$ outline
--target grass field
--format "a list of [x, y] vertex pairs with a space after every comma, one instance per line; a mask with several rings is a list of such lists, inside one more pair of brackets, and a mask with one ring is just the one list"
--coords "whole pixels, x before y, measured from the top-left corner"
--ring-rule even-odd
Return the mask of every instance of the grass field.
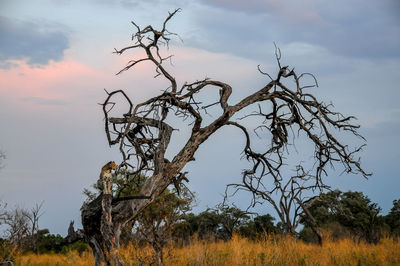
[[[185, 247], [167, 247], [165, 251], [165, 265], [172, 265], [286, 265], [400, 265], [400, 241], [387, 238], [382, 239], [377, 245], [362, 243], [356, 244], [348, 239], [337, 241], [325, 241], [323, 246], [305, 243], [291, 238], [271, 237], [267, 240], [259, 241], [252, 241], [235, 235], [229, 242], [219, 242], [195, 240]], [[64, 255], [56, 254], [48, 254], [38, 255], [32, 254], [20, 255], [16, 257], [16, 265], [93, 265], [94, 261], [91, 252], [84, 252], [80, 255], [76, 252], [70, 252]], [[121, 249], [121, 254], [127, 265], [147, 265], [153, 261], [153, 250], [148, 247], [138, 249], [132, 246]]]

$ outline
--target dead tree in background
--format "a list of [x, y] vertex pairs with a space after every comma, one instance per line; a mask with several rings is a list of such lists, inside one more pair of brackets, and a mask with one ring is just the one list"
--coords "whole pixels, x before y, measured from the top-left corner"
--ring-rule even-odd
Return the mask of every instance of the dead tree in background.
[[43, 213], [42, 209], [43, 203], [42, 201], [40, 204], [36, 204], [30, 211], [24, 208], [18, 207], [8, 211], [4, 210], [2, 214], [0, 212], [0, 226], [3, 222], [6, 226], [4, 233], [7, 240], [14, 245], [23, 250], [30, 250], [37, 251], [37, 245], [39, 229], [39, 220]]
[[[317, 165], [314, 176], [316, 184], [322, 184], [322, 177], [330, 163], [341, 163], [347, 172], [358, 173], [367, 176], [360, 165], [359, 159], [355, 157], [362, 147], [351, 150], [333, 135], [337, 129], [359, 136], [357, 132], [358, 126], [351, 123], [353, 117], [345, 117], [339, 113], [332, 111], [330, 106], [318, 101], [308, 90], [315, 85], [302, 85], [303, 78], [312, 74], [298, 74], [287, 66], [282, 66], [278, 55], [278, 72], [275, 77], [268, 75], [271, 80], [263, 87], [236, 103], [229, 100], [232, 90], [231, 86], [218, 80], [206, 79], [180, 85], [165, 67], [164, 62], [170, 60], [171, 56], [163, 57], [160, 50], [163, 46], [167, 46], [170, 40], [175, 34], [169, 32], [165, 26], [178, 11], [176, 10], [165, 19], [161, 29], [157, 30], [149, 25], [142, 29], [136, 23], [132, 22], [137, 32], [132, 36], [133, 45], [114, 51], [120, 55], [130, 50], [141, 50], [146, 54], [142, 57], [133, 59], [118, 74], [135, 67], [138, 63], [147, 62], [153, 65], [158, 76], [165, 78], [169, 85], [160, 95], [134, 105], [126, 92], [122, 90], [110, 91], [103, 104], [105, 119], [105, 132], [110, 145], [117, 145], [122, 155], [122, 161], [119, 167], [131, 169], [133, 173], [149, 176], [138, 194], [150, 196], [149, 198], [139, 199], [111, 200], [109, 195], [98, 197], [82, 209], [82, 222], [86, 238], [93, 249], [97, 265], [104, 261], [108, 264], [123, 264], [118, 255], [119, 239], [122, 226], [135, 217], [170, 185], [179, 182], [186, 177], [182, 171], [187, 163], [194, 160], [195, 153], [201, 144], [219, 129], [225, 126], [232, 126], [244, 132], [246, 143], [244, 153], [248, 161], [253, 165], [251, 170], [245, 171], [245, 177], [267, 176], [278, 181], [281, 175], [280, 171], [285, 159], [282, 155], [289, 138], [295, 135], [294, 131], [303, 132], [315, 147], [315, 161]], [[233, 116], [246, 108], [259, 104], [259, 112], [254, 114], [262, 119], [261, 126], [270, 132], [271, 138], [266, 141], [262, 152], [256, 152], [251, 145], [251, 138], [244, 120], [236, 120]], [[185, 142], [182, 149], [168, 159], [165, 154], [173, 133], [173, 129], [169, 122], [180, 119], [189, 124], [190, 136]], [[118, 117], [111, 116], [110, 110], [116, 105], [115, 101], [120, 95], [124, 98], [129, 107], [125, 114]], [[202, 103], [198, 99], [200, 94], [211, 89], [218, 90], [219, 95], [215, 102]], [[210, 123], [205, 122], [204, 115], [209, 109], [219, 107], [221, 113]], [[107, 209], [107, 214], [103, 216], [102, 211]], [[263, 109], [269, 109], [268, 113], [264, 113]]]
[[295, 235], [297, 227], [302, 219], [306, 220], [316, 235], [318, 239], [319, 244], [322, 244], [322, 236], [319, 228], [310, 212], [308, 210], [308, 206], [317, 196], [312, 195], [315, 190], [322, 191], [331, 188], [323, 183], [316, 184], [315, 177], [308, 171], [307, 173], [302, 166], [298, 165], [296, 170], [296, 174], [286, 179], [282, 176], [274, 181], [272, 186], [265, 185], [263, 178], [268, 176], [254, 176], [250, 171], [245, 171], [243, 175], [242, 183], [238, 184], [229, 184], [225, 193], [225, 197], [228, 197], [228, 192], [230, 188], [234, 188], [233, 195], [242, 190], [251, 192], [253, 196], [251, 204], [253, 206], [258, 203], [263, 204], [265, 201], [272, 205], [282, 224], [284, 234]]

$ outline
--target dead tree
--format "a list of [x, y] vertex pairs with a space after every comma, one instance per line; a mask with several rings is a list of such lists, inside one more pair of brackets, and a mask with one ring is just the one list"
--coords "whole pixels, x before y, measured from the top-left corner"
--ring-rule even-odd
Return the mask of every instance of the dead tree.
[[7, 203], [3, 202], [0, 201], [0, 226], [4, 223], [7, 217], [7, 213], [6, 206], [7, 208]]
[[258, 203], [263, 204], [265, 201], [271, 204], [281, 221], [283, 228], [283, 233], [287, 235], [295, 235], [297, 227], [302, 219], [306, 220], [310, 225], [313, 231], [316, 235], [320, 244], [322, 244], [322, 238], [320, 230], [313, 217], [308, 210], [308, 206], [317, 196], [312, 195], [315, 190], [320, 191], [331, 188], [323, 183], [319, 184], [315, 184], [315, 177], [308, 171], [307, 173], [302, 166], [298, 165], [296, 168], [296, 174], [286, 179], [282, 177], [274, 181], [272, 186], [265, 185], [263, 180], [264, 176], [256, 177], [252, 175], [248, 176], [248, 172], [244, 173], [243, 183], [237, 184], [228, 184], [224, 197], [228, 197], [230, 188], [234, 189], [233, 195], [242, 190], [251, 192], [253, 196], [251, 206], [254, 206]]
[[[186, 175], [182, 171], [187, 163], [194, 160], [195, 153], [201, 144], [222, 127], [231, 126], [243, 131], [246, 141], [244, 155], [253, 166], [250, 171], [245, 171], [244, 179], [248, 177], [265, 176], [276, 180], [280, 179], [280, 170], [284, 162], [283, 152], [290, 136], [294, 134], [290, 129], [304, 132], [315, 147], [315, 159], [317, 164], [315, 176], [316, 183], [321, 183], [323, 174], [331, 163], [341, 162], [347, 172], [360, 173], [367, 177], [360, 165], [359, 159], [355, 157], [362, 147], [351, 150], [334, 136], [335, 130], [341, 130], [359, 136], [357, 130], [359, 126], [352, 124], [353, 117], [345, 117], [339, 113], [332, 111], [332, 106], [324, 104], [308, 91], [317, 84], [303, 85], [303, 79], [307, 76], [313, 78], [310, 73], [298, 74], [287, 66], [281, 66], [280, 54], [277, 53], [278, 74], [273, 76], [263, 73], [271, 79], [263, 87], [237, 102], [229, 101], [233, 89], [226, 83], [211, 79], [205, 79], [179, 85], [177, 80], [167, 69], [164, 63], [170, 60], [171, 56], [162, 57], [161, 47], [168, 46], [171, 37], [177, 36], [166, 29], [168, 21], [180, 10], [176, 10], [169, 14], [159, 30], [150, 25], [143, 28], [132, 22], [136, 30], [132, 37], [133, 45], [120, 49], [115, 49], [116, 54], [121, 55], [130, 50], [140, 50], [144, 52], [144, 57], [132, 59], [118, 74], [130, 69], [143, 62], [148, 62], [154, 66], [157, 77], [165, 78], [169, 85], [160, 95], [134, 105], [126, 92], [122, 90], [109, 92], [102, 106], [105, 118], [105, 131], [109, 145], [118, 145], [123, 160], [118, 167], [131, 169], [134, 173], [149, 176], [138, 194], [150, 197], [141, 199], [111, 200], [111, 195], [100, 196], [87, 205], [82, 211], [82, 222], [86, 238], [93, 250], [97, 265], [104, 261], [108, 264], [123, 265], [118, 256], [119, 239], [122, 226], [135, 217], [171, 184], [175, 183]], [[262, 118], [261, 126], [270, 132], [271, 138], [265, 144], [263, 152], [253, 151], [249, 130], [244, 121], [234, 119], [234, 115], [258, 103], [260, 111], [255, 115]], [[171, 119], [181, 119], [189, 124], [190, 136], [185, 142], [182, 149], [168, 159], [165, 155], [174, 130], [170, 123]], [[115, 100], [122, 95], [129, 107], [125, 114], [114, 118], [109, 111], [117, 104]], [[202, 103], [198, 99], [201, 92], [216, 89], [220, 92], [215, 102]], [[211, 123], [206, 122], [204, 115], [210, 108], [220, 108], [219, 113]], [[264, 113], [263, 109], [269, 109], [268, 113]]]

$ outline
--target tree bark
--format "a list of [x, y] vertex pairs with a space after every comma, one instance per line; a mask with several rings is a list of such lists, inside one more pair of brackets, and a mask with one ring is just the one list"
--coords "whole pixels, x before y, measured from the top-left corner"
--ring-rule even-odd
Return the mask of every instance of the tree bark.
[[102, 194], [89, 204], [86, 208], [82, 210], [82, 223], [86, 240], [92, 249], [95, 261], [95, 265], [124, 265], [124, 264], [120, 257], [118, 252], [120, 233], [120, 223], [113, 223], [112, 214], [112, 194]]
[[103, 249], [104, 258], [106, 265], [125, 265], [120, 258], [118, 250], [119, 248], [119, 244], [120, 230], [118, 224], [113, 224], [112, 213], [112, 194], [103, 194], [102, 201], [102, 212], [100, 230], [103, 237], [104, 241], [102, 249]]
[[159, 266], [163, 266], [164, 265], [163, 254], [163, 248], [158, 245], [159, 244], [154, 244], [153, 247], [155, 251], [157, 257], [157, 261]]
[[311, 228], [315, 235], [317, 236], [318, 242], [319, 245], [322, 246], [323, 242], [321, 231], [317, 223], [312, 215], [308, 209], [308, 207], [302, 203], [300, 202], [301, 205], [304, 212], [304, 213], [303, 217]]

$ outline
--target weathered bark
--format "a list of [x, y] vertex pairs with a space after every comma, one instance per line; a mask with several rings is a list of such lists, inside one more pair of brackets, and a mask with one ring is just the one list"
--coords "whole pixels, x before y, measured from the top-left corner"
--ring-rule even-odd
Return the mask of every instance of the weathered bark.
[[104, 259], [107, 265], [125, 265], [122, 261], [119, 256], [118, 249], [119, 249], [120, 227], [119, 223], [113, 223], [112, 214], [112, 194], [103, 194], [102, 203], [102, 212], [100, 230], [102, 236], [104, 241], [102, 249], [103, 251]]
[[100, 229], [101, 225], [102, 209], [102, 195], [101, 195], [87, 205], [82, 211], [81, 215], [83, 228], [86, 240], [92, 249], [95, 261], [95, 265], [101, 265], [101, 263], [105, 261], [103, 247], [105, 247], [104, 239], [101, 233]]
[[165, 265], [164, 264], [164, 261], [163, 248], [159, 246], [156, 243], [154, 247], [153, 245], [153, 247], [156, 253], [158, 265], [161, 266]]
[[[95, 260], [95, 265], [102, 265], [103, 262], [107, 265], [124, 265], [118, 253], [121, 231], [121, 226], [124, 224], [119, 221], [115, 221], [118, 214], [113, 210], [118, 204], [123, 202], [123, 200], [113, 199], [111, 194], [101, 194], [86, 206], [82, 211], [82, 219], [83, 231], [79, 230], [67, 238], [71, 238], [72, 242], [76, 241], [76, 238], [83, 239], [89, 244], [92, 249]], [[141, 195], [126, 197], [132, 200], [148, 199], [148, 196]]]
[[118, 254], [120, 233], [120, 223], [114, 223], [112, 217], [112, 194], [101, 194], [96, 199], [89, 203], [87, 207], [82, 210], [82, 223], [86, 240], [92, 249], [95, 260], [95, 265], [102, 265], [103, 262], [107, 265], [124, 265]]

